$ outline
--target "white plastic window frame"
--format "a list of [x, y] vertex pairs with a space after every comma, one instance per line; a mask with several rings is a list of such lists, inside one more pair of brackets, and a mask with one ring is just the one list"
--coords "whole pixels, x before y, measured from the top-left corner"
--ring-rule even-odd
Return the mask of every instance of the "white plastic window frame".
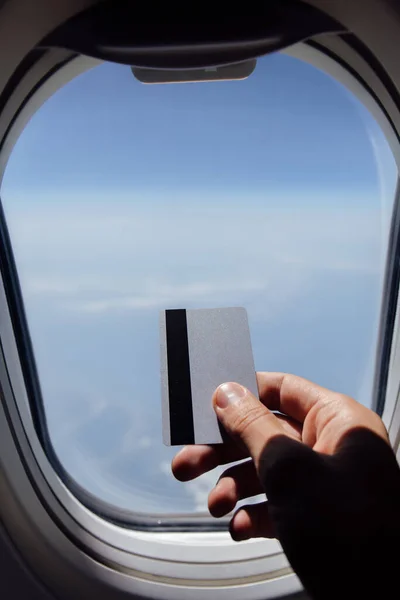
[[389, 437], [400, 465], [400, 295], [399, 293], [397, 305], [392, 345], [385, 403], [382, 419], [389, 433]]
[[[36, 553], [37, 534], [45, 539], [53, 551], [47, 555], [46, 576], [54, 579], [54, 585], [59, 585], [56, 579], [66, 565], [73, 565], [79, 581], [79, 574], [92, 569], [94, 581], [100, 582], [103, 595], [108, 588], [107, 598], [126, 598], [126, 592], [135, 597], [177, 599], [231, 599], [234, 590], [240, 590], [240, 597], [245, 600], [280, 597], [302, 590], [301, 586], [276, 540], [254, 540], [239, 544], [232, 543], [228, 534], [223, 532], [185, 533], [164, 533], [136, 531], [122, 528], [94, 514], [80, 503], [63, 484], [52, 468], [39, 440], [33, 424], [4, 288], [1, 281], [0, 290], [0, 332], [4, 361], [0, 357], [1, 379], [10, 381], [5, 387], [5, 407], [0, 406], [0, 441], [1, 455], [8, 457], [6, 474], [14, 497], [14, 503], [7, 503], [7, 489], [4, 493], [5, 512], [11, 520], [16, 518], [15, 509], [18, 504], [20, 528], [25, 527], [25, 547]], [[400, 148], [390, 124], [378, 105], [357, 79], [331, 58], [306, 44], [298, 44], [285, 53], [307, 62], [331, 75], [343, 84], [365, 104], [380, 125], [390, 144], [398, 166], [400, 165]], [[30, 98], [14, 123], [0, 157], [0, 169], [4, 169], [8, 156], [17, 137], [30, 117], [49, 96], [73, 77], [100, 63], [96, 60], [80, 57], [74, 59], [56, 73]], [[400, 405], [396, 395], [388, 393], [389, 398], [383, 417], [387, 427], [393, 425], [393, 415], [400, 413]], [[398, 389], [397, 373], [390, 372], [388, 389]], [[25, 467], [16, 451], [15, 438], [17, 437]], [[27, 481], [26, 470], [31, 472], [35, 488]], [[6, 426], [7, 420], [13, 424], [13, 436], [10, 428]], [[96, 593], [95, 585], [91, 590], [94, 597]], [[393, 346], [398, 347], [397, 336]]]

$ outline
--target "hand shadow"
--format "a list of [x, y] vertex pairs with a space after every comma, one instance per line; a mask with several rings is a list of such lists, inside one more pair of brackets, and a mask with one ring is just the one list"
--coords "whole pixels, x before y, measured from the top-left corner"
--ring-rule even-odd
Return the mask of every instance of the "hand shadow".
[[384, 440], [368, 429], [355, 427], [343, 437], [334, 456], [323, 455], [300, 443], [285, 436], [277, 436], [268, 442], [262, 454], [260, 474], [268, 499], [268, 513], [277, 536], [292, 566], [312, 598], [335, 599], [350, 598], [354, 599], [398, 597], [398, 572], [400, 568], [400, 470], [393, 451]]

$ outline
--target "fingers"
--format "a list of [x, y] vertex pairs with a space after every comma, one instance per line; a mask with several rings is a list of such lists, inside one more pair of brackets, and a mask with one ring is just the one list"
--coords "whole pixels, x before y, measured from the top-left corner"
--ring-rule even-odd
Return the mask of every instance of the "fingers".
[[264, 492], [263, 488], [258, 477], [254, 464], [252, 460], [249, 460], [240, 464], [232, 466], [223, 473], [216, 485], [210, 493], [208, 500], [208, 507], [211, 515], [218, 518], [227, 514], [233, 510], [239, 500], [260, 494]]
[[331, 391], [307, 380], [293, 375], [278, 373], [268, 373], [264, 372], [257, 374], [259, 393], [261, 401], [271, 410], [277, 410], [303, 424], [301, 440], [307, 445], [324, 454], [333, 454], [341, 439], [349, 429], [362, 426], [375, 432], [386, 441], [388, 441], [387, 432], [380, 418], [372, 411], [345, 395]]
[[320, 386], [300, 377], [294, 375], [279, 373], [257, 372], [257, 378], [260, 400], [271, 410], [278, 410], [299, 422], [302, 423], [313, 406], [318, 402], [323, 402], [335, 395], [334, 392]]
[[[301, 423], [312, 406], [323, 396], [329, 394], [329, 391], [299, 377], [277, 373], [258, 373], [257, 376], [260, 398], [267, 409], [280, 411], [289, 416], [294, 420], [283, 419], [278, 415], [274, 417], [275, 421], [279, 420], [281, 424], [280, 432], [301, 440]], [[172, 462], [172, 469], [176, 478], [182, 481], [187, 481], [195, 478], [219, 465], [239, 460], [248, 456], [248, 452], [234, 444], [224, 443], [223, 445], [207, 446], [188, 446], [178, 453]]]
[[218, 418], [225, 429], [234, 439], [244, 444], [254, 461], [257, 469], [264, 449], [270, 440], [279, 435], [288, 435], [283, 429], [280, 420], [247, 389], [236, 383], [224, 383], [214, 393], [213, 402]]
[[245, 448], [237, 446], [233, 441], [213, 446], [201, 445], [193, 445], [184, 447], [173, 459], [171, 467], [174, 475], [179, 481], [189, 481], [213, 469], [218, 466], [246, 458], [248, 457], [248, 453], [246, 452]]
[[268, 514], [268, 502], [259, 503], [240, 508], [236, 514], [233, 517], [230, 523], [230, 532], [231, 536], [234, 541], [242, 541], [256, 537], [275, 538], [274, 529]]
[[303, 427], [300, 423], [289, 417], [278, 414], [275, 414], [275, 416], [279, 421], [281, 425], [284, 432], [291, 437], [293, 437], [301, 441], [302, 439], [302, 433]]
[[[219, 466], [249, 457], [249, 454], [243, 446], [239, 447], [236, 443], [232, 442], [227, 442], [213, 446], [201, 445], [191, 445], [185, 447], [179, 451], [172, 461], [172, 471], [175, 477], [181, 481], [189, 481]], [[297, 423], [279, 415], [276, 415], [287, 435], [301, 440], [301, 426]]]

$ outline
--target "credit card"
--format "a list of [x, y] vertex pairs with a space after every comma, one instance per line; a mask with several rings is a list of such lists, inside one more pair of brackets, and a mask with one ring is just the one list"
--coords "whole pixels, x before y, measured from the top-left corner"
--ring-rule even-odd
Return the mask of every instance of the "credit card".
[[224, 442], [224, 436], [212, 405], [212, 396], [216, 388], [224, 382], [233, 381], [240, 383], [258, 397], [258, 393], [248, 320], [246, 309], [239, 307], [231, 308], [199, 309], [177, 309], [161, 311], [160, 318], [161, 374], [163, 436], [164, 444], [169, 446], [189, 444], [215, 444]]

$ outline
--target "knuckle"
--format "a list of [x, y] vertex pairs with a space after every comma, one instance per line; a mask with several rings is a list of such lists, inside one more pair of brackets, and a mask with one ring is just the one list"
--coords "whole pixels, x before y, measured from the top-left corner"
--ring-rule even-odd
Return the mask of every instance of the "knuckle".
[[342, 406], [349, 409], [355, 408], [354, 407], [355, 400], [349, 396], [346, 395], [342, 393], [336, 393], [335, 397], [338, 407]]
[[373, 413], [374, 424], [377, 432], [379, 434], [386, 440], [389, 441], [389, 436], [388, 431], [381, 417], [375, 413]]
[[240, 436], [244, 436], [249, 429], [262, 422], [266, 426], [270, 417], [274, 417], [272, 413], [268, 413], [262, 405], [258, 406], [257, 405], [250, 407], [243, 407], [233, 419], [231, 427], [233, 432]]

